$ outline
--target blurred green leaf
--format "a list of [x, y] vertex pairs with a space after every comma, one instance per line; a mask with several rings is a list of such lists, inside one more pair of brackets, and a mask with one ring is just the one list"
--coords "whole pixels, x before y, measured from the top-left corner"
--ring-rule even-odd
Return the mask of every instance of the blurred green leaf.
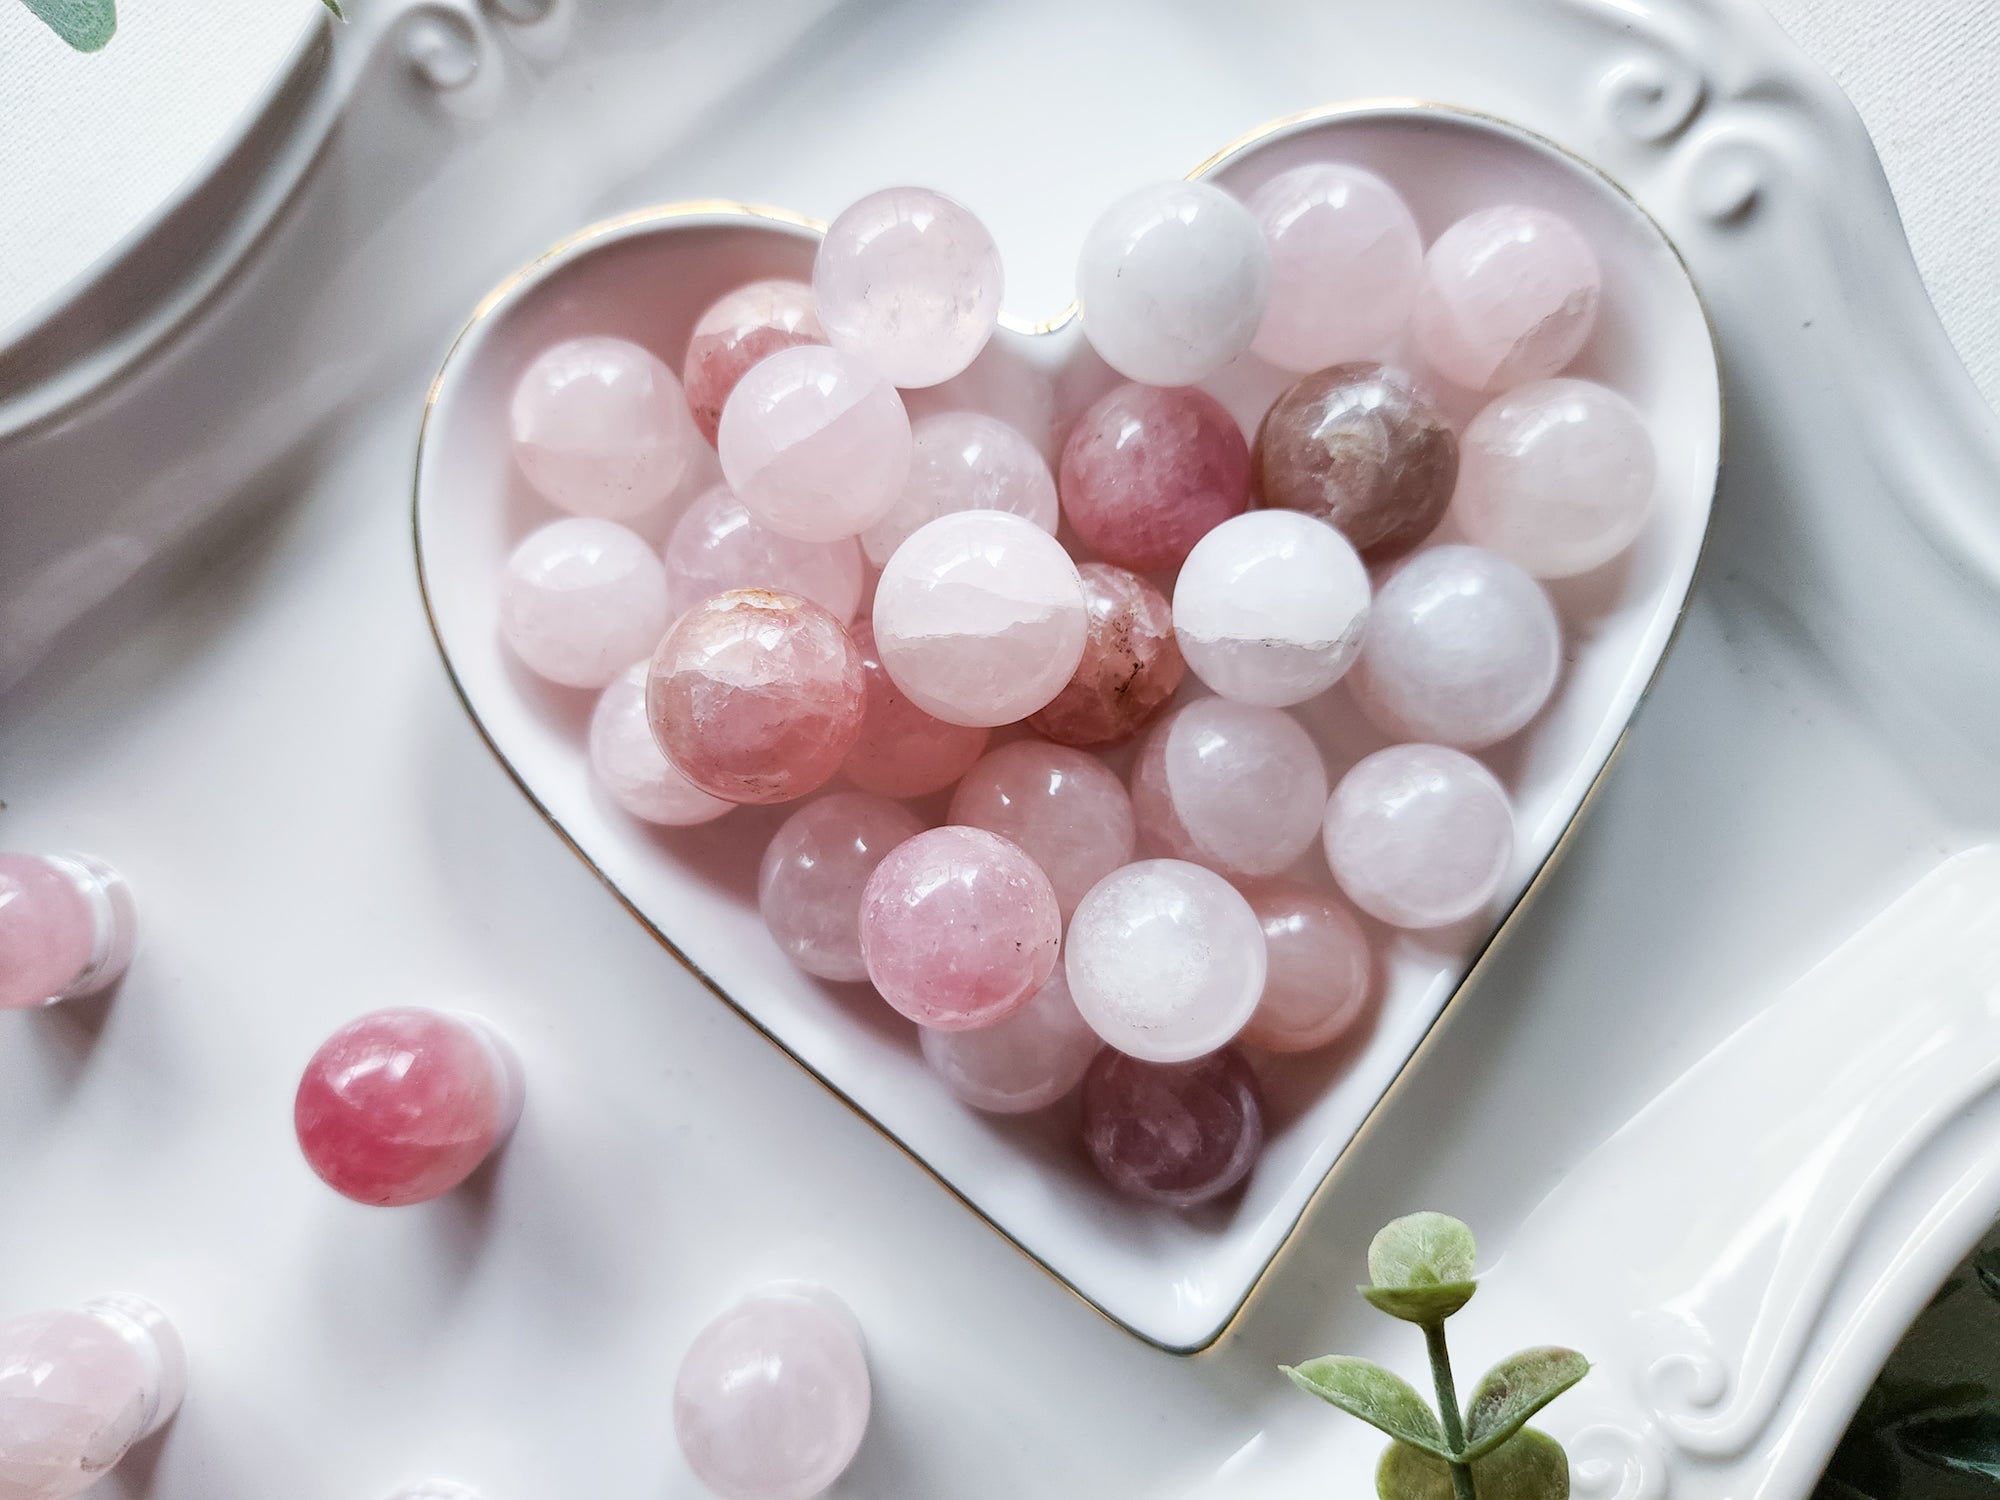
[[1397, 1289], [1469, 1282], [1473, 1279], [1475, 1244], [1471, 1230], [1461, 1221], [1440, 1213], [1422, 1212], [1394, 1220], [1377, 1233], [1367, 1254], [1370, 1281], [1378, 1288]]
[[337, 19], [345, 20], [345, 15], [340, 0], [322, 0], [326, 7]]
[[1368, 1285], [1357, 1288], [1361, 1295], [1379, 1310], [1405, 1321], [1423, 1325], [1439, 1323], [1454, 1314], [1469, 1301], [1477, 1289], [1477, 1283], [1466, 1281], [1418, 1287], [1388, 1287]]
[[1974, 1257], [1972, 1262], [1975, 1275], [1980, 1286], [1990, 1296], [2000, 1301], [2000, 1247], [1988, 1247], [1979, 1251]]
[[1297, 1367], [1281, 1367], [1294, 1384], [1373, 1426], [1401, 1442], [1440, 1456], [1447, 1452], [1441, 1427], [1431, 1408], [1411, 1385], [1389, 1370], [1361, 1358], [1330, 1356], [1312, 1360]]
[[2000, 1412], [1980, 1411], [1962, 1415], [1913, 1421], [1898, 1427], [1895, 1437], [1898, 1444], [1909, 1456], [1940, 1469], [2000, 1480]]
[[110, 41], [116, 30], [115, 0], [23, 0], [28, 9], [54, 31], [69, 46], [81, 52], [96, 52]]
[[1467, 1411], [1465, 1457], [1476, 1458], [1491, 1452], [1522, 1428], [1530, 1417], [1588, 1374], [1591, 1365], [1579, 1352], [1565, 1348], [1545, 1346], [1522, 1350], [1503, 1359], [1484, 1375], [1474, 1392]]
[[[1569, 1500], [1570, 1479], [1566, 1453], [1554, 1439], [1535, 1429], [1525, 1427], [1491, 1453], [1471, 1465], [1478, 1500]], [[1455, 1500], [1448, 1466], [1443, 1460], [1399, 1442], [1386, 1451], [1377, 1471], [1377, 1493], [1381, 1500]]]

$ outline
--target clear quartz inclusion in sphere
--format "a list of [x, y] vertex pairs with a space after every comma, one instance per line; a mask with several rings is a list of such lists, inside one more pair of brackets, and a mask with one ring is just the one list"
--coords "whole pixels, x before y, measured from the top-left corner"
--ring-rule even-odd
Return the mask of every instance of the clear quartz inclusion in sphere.
[[1056, 485], [1048, 465], [1034, 445], [1016, 429], [994, 417], [979, 412], [947, 411], [920, 417], [913, 424], [913, 460], [904, 491], [888, 515], [861, 535], [861, 544], [870, 562], [881, 567], [910, 534], [941, 515], [970, 510], [999, 510], [1022, 516], [1053, 535], [1060, 519]]
[[1232, 877], [1273, 875], [1291, 866], [1310, 849], [1319, 832], [1329, 785], [1323, 759], [1305, 728], [1283, 711], [1214, 698], [1191, 701], [1157, 726], [1146, 739], [1132, 769], [1131, 792], [1142, 845], [1147, 852], [1195, 862]]
[[692, 826], [715, 820], [737, 805], [698, 788], [665, 756], [651, 730], [645, 705], [648, 664], [640, 661], [605, 689], [593, 711], [588, 734], [589, 755], [596, 780], [625, 813], [660, 826]]
[[1270, 1052], [1293, 1053], [1319, 1049], [1354, 1036], [1373, 1014], [1375, 965], [1368, 937], [1352, 911], [1331, 892], [1299, 881], [1279, 879], [1255, 882], [1242, 889], [1264, 928], [1269, 972], [1259, 1003], [1240, 1040]]
[[502, 577], [499, 612], [502, 636], [524, 664], [537, 675], [564, 686], [601, 689], [656, 647], [669, 622], [666, 570], [652, 548], [632, 530], [605, 520], [574, 518], [548, 524], [524, 539], [512, 554]]
[[1123, 783], [1102, 761], [1081, 751], [1034, 740], [1020, 740], [993, 750], [968, 772], [954, 794], [949, 813], [950, 823], [984, 829], [1016, 843], [1048, 875], [1065, 919], [1086, 891], [1105, 875], [1131, 860], [1136, 838], [1131, 802]]
[[1079, 567], [1088, 609], [1088, 635], [1081, 660], [1070, 681], [1050, 703], [1029, 717], [1030, 727], [1055, 742], [1085, 749], [1118, 745], [1151, 721], [1171, 699], [1183, 679], [1185, 663], [1173, 630], [1171, 605], [1158, 589], [1138, 574], [1104, 563], [1088, 563]]
[[778, 351], [747, 371], [728, 398], [718, 428], [718, 456], [728, 486], [757, 520], [782, 535], [803, 541], [823, 542], [857, 535], [885, 516], [904, 490], [913, 453], [910, 422], [899, 395], [886, 377], [857, 356], [825, 346], [801, 345]]
[[1484, 766], [1459, 751], [1435, 745], [1395, 745], [1362, 759], [1341, 779], [1328, 803], [1324, 828], [1327, 861], [1343, 891], [1360, 909], [1390, 925], [1413, 929], [1441, 927], [1468, 917], [1482, 909], [1497, 893], [1511, 863], [1514, 846], [1513, 816], [1506, 792]]
[[952, 786], [983, 754], [991, 736], [989, 728], [949, 723], [921, 710], [896, 684], [882, 664], [871, 623], [862, 620], [851, 633], [861, 655], [867, 686], [862, 730], [841, 769], [846, 778], [865, 791], [899, 799], [924, 795]]
[[1556, 375], [1579, 353], [1595, 327], [1603, 282], [1598, 259], [1590, 244], [1568, 220], [1547, 211], [1520, 205], [1501, 205], [1473, 213], [1447, 228], [1428, 251], [1411, 325], [1416, 347], [1429, 366], [1454, 384], [1476, 391], [1492, 392]]
[[1263, 318], [1270, 286], [1271, 259], [1262, 228], [1241, 203], [1218, 187], [1201, 182], [1175, 181], [1142, 187], [1111, 204], [1087, 233], [1079, 261], [1078, 278], [1084, 335], [1107, 364], [1128, 379], [1155, 386], [1188, 386], [1206, 378], [1249, 349]]
[[859, 547], [848, 537], [825, 542], [803, 542], [782, 535], [757, 521], [724, 485], [716, 485], [697, 498], [675, 524], [663, 549], [670, 606], [675, 617], [715, 592], [747, 588], [780, 590], [808, 598], [845, 624], [853, 619], [863, 592], [863, 565]]
[[1246, 900], [1221, 875], [1181, 860], [1155, 859], [1130, 864], [1104, 878], [1086, 894], [1073, 916], [1066, 939], [1066, 975], [1075, 1004], [1099, 1036], [1119, 1051], [1152, 1062], [1181, 1062], [1213, 1052], [1239, 1033], [1255, 1009], [1267, 973], [1263, 928]]
[[1532, 383], [1500, 395], [1474, 418], [1461, 438], [1461, 471], [1452, 509], [1468, 539], [1510, 559], [1536, 578], [1567, 578], [1594, 569], [1624, 551], [1643, 529], [1652, 502], [1657, 470], [1655, 449], [1642, 416], [1623, 395], [1590, 381], [1565, 378]]
[[731, 392], [750, 368], [779, 349], [826, 342], [814, 309], [811, 288], [805, 282], [775, 279], [749, 283], [722, 296], [701, 315], [693, 329], [684, 363], [683, 379], [689, 410], [705, 441], [716, 444], [721, 413]]
[[1359, 654], [1370, 614], [1370, 582], [1354, 547], [1334, 527], [1293, 511], [1258, 511], [1227, 520], [1198, 542], [1179, 573], [1172, 602], [1176, 635], [1188, 666], [1214, 691], [1237, 702], [1283, 708], [1319, 695], [1341, 678]]
[[866, 1433], [871, 1407], [871, 1384], [858, 1326], [842, 1302], [821, 1288], [785, 1283], [765, 1288], [733, 1306], [701, 1330], [683, 1357], [674, 1388], [673, 1423], [681, 1451], [699, 1481], [723, 1500], [809, 1500], [829, 1488], [850, 1465]]
[[1196, 543], [1212, 529], [1249, 506], [1251, 465], [1248, 446], [1234, 418], [1207, 392], [1191, 388], [1164, 389], [1128, 383], [1113, 389], [1087, 409], [1071, 428], [1060, 458], [1059, 492], [1063, 511], [1083, 542], [1107, 562], [1144, 573], [1179, 567]]
[[1167, 1207], [1188, 1209], [1220, 1196], [1248, 1176], [1264, 1141], [1263, 1103], [1256, 1077], [1240, 1054], [1233, 1047], [1181, 1063], [1153, 1063], [1109, 1050], [1100, 1054], [1086, 1075], [1083, 1091], [1085, 1148], [1102, 1176], [1122, 1193]]
[[557, 508], [582, 516], [621, 520], [643, 515], [663, 502], [676, 489], [699, 445], [679, 381], [663, 362], [635, 343], [612, 337], [583, 337], [556, 344], [534, 359], [516, 383], [509, 410], [515, 461], [531, 486]]
[[1064, 973], [1059, 965], [1036, 995], [1016, 1013], [991, 1027], [961, 1031], [921, 1030], [920, 1041], [924, 1057], [958, 1099], [972, 1108], [995, 1114], [1022, 1114], [1045, 1108], [1073, 1092], [1102, 1046], [1101, 1040], [1080, 1015], [1071, 999]]
[[894, 553], [877, 584], [872, 623], [881, 661], [898, 686], [921, 709], [950, 723], [992, 727], [1024, 718], [1048, 704], [1067, 684], [1080, 662], [1088, 632], [1087, 604], [1077, 567], [1056, 539], [1027, 520], [1003, 512], [971, 511], [944, 516], [919, 529]]
[[992, 235], [968, 208], [943, 194], [917, 187], [894, 187], [868, 195], [845, 210], [828, 226], [814, 261], [813, 289], [820, 320], [834, 346], [867, 360], [898, 387], [917, 388], [939, 384], [968, 368], [997, 327], [1003, 291], [1002, 263]]
[[866, 882], [888, 852], [923, 829], [920, 820], [901, 804], [864, 792], [829, 794], [792, 814], [767, 846], [759, 869], [758, 902], [768, 930], [789, 959], [806, 972], [835, 981], [858, 981], [868, 977], [860, 940], [860, 908]]

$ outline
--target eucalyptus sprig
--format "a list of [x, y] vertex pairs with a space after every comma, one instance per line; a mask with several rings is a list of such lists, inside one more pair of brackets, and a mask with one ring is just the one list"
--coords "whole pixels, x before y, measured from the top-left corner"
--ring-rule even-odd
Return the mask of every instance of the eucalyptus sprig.
[[1379, 1500], [1566, 1500], [1571, 1491], [1567, 1455], [1553, 1437], [1525, 1425], [1530, 1417], [1586, 1375], [1590, 1365], [1579, 1352], [1555, 1347], [1534, 1347], [1509, 1356], [1486, 1373], [1461, 1412], [1445, 1337], [1445, 1322], [1475, 1295], [1475, 1241], [1467, 1225], [1447, 1215], [1425, 1212], [1394, 1220], [1377, 1234], [1367, 1255], [1371, 1283], [1357, 1289], [1375, 1308], [1423, 1329], [1438, 1403], [1435, 1411], [1407, 1381], [1367, 1359], [1332, 1355], [1281, 1368], [1297, 1386], [1383, 1431], [1393, 1440], [1378, 1466], [1376, 1485]]
[[[116, 32], [115, 0], [22, 0], [28, 10], [47, 25], [69, 46], [80, 52], [95, 52], [106, 46]], [[336, 18], [345, 19], [340, 0], [321, 0]]]

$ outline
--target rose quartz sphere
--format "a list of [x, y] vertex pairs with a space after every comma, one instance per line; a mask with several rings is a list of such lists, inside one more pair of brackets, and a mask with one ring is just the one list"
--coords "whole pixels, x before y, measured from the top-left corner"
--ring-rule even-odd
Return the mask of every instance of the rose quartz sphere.
[[1135, 573], [1104, 563], [1088, 563], [1079, 568], [1088, 610], [1088, 634], [1081, 660], [1070, 681], [1051, 702], [1028, 718], [1029, 727], [1057, 743], [1084, 748], [1108, 747], [1122, 742], [1150, 722], [1172, 698], [1182, 680], [1185, 664], [1173, 628], [1171, 605], [1155, 586]]
[[1278, 174], [1259, 187], [1246, 203], [1269, 243], [1272, 262], [1271, 293], [1251, 351], [1279, 369], [1304, 373], [1347, 361], [1378, 357], [1399, 337], [1410, 314], [1422, 272], [1423, 242], [1407, 204], [1387, 182], [1369, 171], [1342, 163], [1309, 163]]
[[1080, 751], [1035, 740], [1021, 740], [995, 749], [965, 775], [952, 799], [948, 821], [997, 833], [1020, 847], [1049, 876], [1063, 917], [1068, 918], [1085, 892], [1100, 879], [1132, 858], [1136, 836], [1130, 799], [1120, 779], [1097, 758]]
[[860, 906], [866, 882], [889, 851], [922, 830], [923, 824], [901, 804], [868, 793], [848, 792], [821, 797], [791, 816], [765, 849], [758, 880], [759, 905], [769, 932], [788, 958], [806, 972], [835, 981], [858, 981], [868, 977], [860, 940]]
[[1270, 1052], [1287, 1053], [1317, 1050], [1354, 1035], [1373, 1014], [1375, 966], [1368, 938], [1355, 914], [1331, 892], [1294, 880], [1266, 880], [1244, 886], [1243, 892], [1260, 922], [1265, 937], [1268, 973], [1257, 1008], [1241, 1034], [1240, 1040]]
[[1087, 1152], [1105, 1180], [1124, 1194], [1178, 1210], [1193, 1207], [1222, 1195], [1246, 1178], [1263, 1146], [1263, 1104], [1256, 1077], [1237, 1050], [1226, 1050], [1172, 1065], [1144, 1061], [1112, 1051], [1102, 1052], [1087, 1072], [1083, 1089], [1084, 1139]]
[[1448, 925], [1477, 913], [1495, 897], [1511, 863], [1514, 845], [1513, 816], [1506, 792], [1483, 765], [1458, 751], [1435, 745], [1409, 744], [1389, 747], [1361, 760], [1341, 779], [1328, 803], [1323, 832], [1328, 862], [1343, 891], [1360, 909], [1390, 925], [1418, 930]]
[[945, 1030], [966, 1030], [996, 1024], [1020, 1009], [1047, 980], [1055, 965], [1062, 929], [1060, 911], [1048, 876], [1016, 845], [984, 830], [953, 826], [922, 832], [892, 850], [870, 877], [862, 898], [861, 942], [869, 976], [890, 1006], [920, 1025]]
[[657, 646], [669, 623], [666, 574], [659, 558], [637, 533], [609, 521], [579, 518], [557, 521], [539, 529], [519, 544], [508, 562], [501, 583], [499, 613], [502, 636], [524, 664], [542, 678], [570, 687], [601, 688]]
[[98, 941], [97, 919], [87, 896], [68, 872], [48, 858], [28, 854], [0, 853], [0, 1010], [33, 1008], [66, 997], [90, 969]]
[[924, 712], [898, 687], [883, 666], [871, 623], [863, 620], [850, 632], [862, 659], [866, 683], [866, 700], [861, 731], [841, 770], [861, 790], [898, 798], [921, 796], [953, 785], [984, 753], [992, 732], [986, 727], [952, 724]]
[[699, 1481], [722, 1500], [809, 1500], [829, 1488], [850, 1465], [866, 1433], [871, 1407], [871, 1383], [857, 1325], [843, 1303], [824, 1290], [782, 1283], [759, 1291], [722, 1314], [698, 1333], [682, 1361], [674, 1388], [673, 1423], [682, 1453]]
[[1471, 214], [1449, 227], [1428, 250], [1411, 325], [1417, 348], [1428, 364], [1448, 381], [1474, 391], [1497, 391], [1557, 374], [1578, 354], [1593, 332], [1601, 296], [1601, 270], [1591, 245], [1566, 219], [1547, 211], [1519, 205], [1501, 205]]
[[9, 1500], [66, 1500], [96, 1484], [148, 1430], [149, 1409], [161, 1403], [163, 1379], [151, 1372], [141, 1351], [109, 1320], [86, 1309], [62, 1309], [0, 1319], [0, 1495]]
[[537, 357], [520, 376], [511, 399], [510, 422], [515, 460], [530, 485], [550, 503], [579, 516], [621, 520], [643, 515], [663, 502], [677, 486], [699, 446], [679, 382], [666, 364], [636, 344], [612, 337], [584, 337], [556, 344]]
[[1002, 262], [991, 234], [968, 208], [941, 193], [914, 187], [896, 187], [872, 193], [847, 208], [828, 227], [814, 261], [813, 290], [820, 319], [832, 344], [872, 364], [898, 387], [929, 387], [965, 371], [982, 350], [997, 326], [1003, 290]]
[[993, 1026], [967, 1031], [920, 1030], [920, 1044], [926, 1060], [955, 1096], [972, 1108], [995, 1114], [1022, 1114], [1046, 1108], [1075, 1090], [1103, 1043], [1076, 1010], [1060, 965], [1025, 1007]]
[[1133, 766], [1130, 791], [1143, 849], [1198, 863], [1230, 876], [1272, 875], [1291, 866], [1311, 848], [1318, 834], [1329, 786], [1323, 760], [1308, 731], [1284, 711], [1204, 698], [1186, 705], [1151, 731]]
[[701, 494], [676, 523], [663, 549], [670, 609], [675, 617], [711, 594], [734, 589], [760, 588], [794, 593], [819, 604], [844, 625], [853, 619], [863, 592], [863, 565], [859, 547], [851, 537], [824, 542], [802, 542], [782, 535], [756, 521], [724, 485], [718, 485]]
[[700, 316], [692, 333], [682, 372], [688, 407], [700, 434], [712, 445], [716, 443], [721, 414], [729, 396], [748, 369], [782, 348], [826, 342], [814, 309], [811, 288], [803, 282], [777, 279], [753, 282], [723, 295]]
[[1240, 1032], [1255, 1008], [1267, 974], [1262, 928], [1248, 903], [1225, 879], [1206, 868], [1179, 860], [1158, 859], [1129, 864], [1104, 878], [1085, 895], [1069, 925], [1065, 953], [1066, 976], [1077, 1008], [1102, 1039], [1122, 1052], [1153, 1062], [1178, 1062], [1215, 1051]]
[[1597, 383], [1565, 378], [1523, 385], [1498, 397], [1475, 417], [1461, 438], [1461, 471], [1452, 509], [1469, 540], [1503, 555], [1537, 578], [1567, 578], [1597, 568], [1626, 549], [1643, 529], [1651, 507], [1657, 471], [1656, 453], [1643, 417], [1625, 397]]
[[900, 689], [922, 710], [952, 723], [991, 727], [1021, 719], [1047, 705], [1068, 682], [1080, 662], [1088, 632], [1088, 614], [1082, 582], [1075, 564], [1055, 538], [1021, 517], [994, 511], [968, 511], [942, 517], [921, 528], [898, 549], [879, 578], [873, 608], [874, 634], [884, 665]]
[[903, 492], [911, 461], [912, 443], [909, 419], [892, 383], [857, 356], [819, 345], [800, 345], [774, 353], [745, 374], [728, 397], [718, 430], [718, 455], [727, 484], [755, 518], [778, 533], [801, 541], [824, 542], [857, 535], [885, 516]]
[[640, 661], [604, 690], [593, 712], [588, 735], [590, 762], [597, 782], [623, 811], [644, 821], [664, 826], [691, 826], [713, 821], [737, 805], [696, 787], [662, 752], [649, 724], [645, 704], [648, 664]]
[[1241, 428], [1216, 399], [1199, 389], [1162, 389], [1128, 383], [1108, 392], [1080, 416], [1066, 439], [1058, 469], [1061, 507], [1084, 544], [1106, 561], [1142, 573], [1178, 568], [1199, 540], [1220, 523], [1247, 510], [1250, 496], [1250, 456]]
[[865, 678], [859, 651], [838, 621], [820, 606], [793, 594], [746, 588], [711, 596], [682, 615], [651, 658], [647, 684], [647, 716], [656, 741], [682, 773], [700, 789], [735, 803], [773, 803], [801, 796], [831, 779], [860, 735], [865, 697]]
[[347, 1024], [322, 1045], [308, 1064], [295, 1099], [295, 1125], [301, 1149], [313, 1170], [331, 1187], [359, 1203], [403, 1207], [436, 1198], [461, 1183], [487, 1158], [515, 1123], [521, 1100], [519, 1070], [508, 1047], [481, 1023], [427, 1009], [403, 1008], [377, 1011]]
[[1410, 558], [1384, 582], [1377, 596], [1361, 663], [1352, 680], [1354, 698], [1372, 722], [1393, 736], [1475, 749], [1496, 743], [1521, 729], [1544, 707], [1554, 686], [1561, 661], [1561, 635], [1554, 609], [1541, 587], [1516, 565], [1484, 549], [1448, 544]]
[[869, 561], [880, 567], [915, 530], [942, 515], [969, 510], [999, 510], [1021, 516], [1053, 535], [1060, 519], [1056, 485], [1046, 460], [1020, 432], [995, 418], [976, 412], [952, 411], [920, 417], [913, 424], [913, 457], [909, 477], [900, 498], [887, 516], [863, 533], [860, 539]]

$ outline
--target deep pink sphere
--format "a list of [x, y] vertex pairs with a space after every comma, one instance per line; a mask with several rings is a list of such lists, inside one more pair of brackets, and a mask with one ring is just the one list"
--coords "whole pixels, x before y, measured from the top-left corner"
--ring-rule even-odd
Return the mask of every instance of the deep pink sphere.
[[690, 338], [682, 376], [687, 403], [697, 427], [710, 445], [715, 445], [722, 410], [737, 383], [750, 368], [774, 352], [803, 344], [824, 344], [826, 340], [814, 308], [811, 288], [803, 281], [769, 280], [751, 283], [726, 294], [701, 315]]
[[1128, 383], [1112, 390], [1084, 412], [1072, 429], [1061, 454], [1058, 488], [1062, 509], [1081, 539], [1104, 560], [1142, 573], [1178, 568], [1197, 541], [1215, 526], [1249, 507], [1250, 461], [1248, 445], [1234, 419], [1212, 396], [1194, 387], [1161, 388]]
[[1083, 1092], [1085, 1148], [1101, 1174], [1122, 1193], [1171, 1207], [1188, 1208], [1216, 1198], [1246, 1178], [1264, 1142], [1262, 1094], [1252, 1071], [1237, 1050], [1229, 1048], [1186, 1062], [1166, 1064], [1144, 1062], [1107, 1048], [1085, 1074]]

